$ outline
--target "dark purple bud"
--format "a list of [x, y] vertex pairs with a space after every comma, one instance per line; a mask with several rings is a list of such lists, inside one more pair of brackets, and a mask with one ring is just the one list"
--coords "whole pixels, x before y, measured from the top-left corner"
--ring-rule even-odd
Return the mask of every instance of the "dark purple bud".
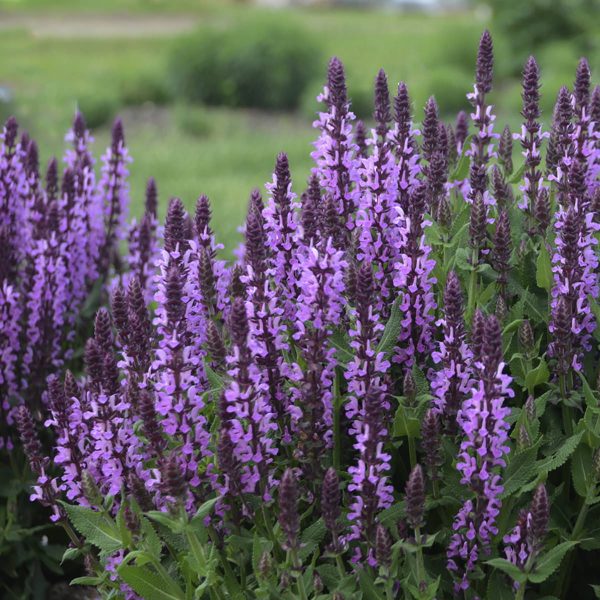
[[128, 479], [128, 486], [131, 493], [141, 510], [145, 512], [152, 510], [154, 506], [151, 495], [146, 488], [144, 482], [134, 473], [130, 473]]
[[236, 264], [232, 271], [230, 286], [230, 295], [232, 299], [240, 298], [244, 299], [246, 295], [246, 290], [244, 282], [242, 282], [241, 278], [243, 275], [243, 271], [241, 266]]
[[460, 111], [457, 115], [455, 127], [455, 135], [457, 143], [461, 149], [469, 133], [469, 117], [465, 111]]
[[528, 421], [531, 423], [537, 418], [537, 411], [535, 401], [533, 396], [528, 396], [525, 405], [525, 409]]
[[16, 423], [19, 435], [24, 452], [28, 460], [32, 470], [36, 475], [41, 473], [43, 467], [46, 461], [39, 437], [31, 414], [29, 410], [24, 404], [18, 407], [16, 414]]
[[398, 86], [397, 96], [395, 97], [394, 104], [394, 119], [398, 126], [398, 137], [402, 140], [407, 140], [410, 134], [411, 122], [411, 111], [410, 100], [407, 87], [404, 82], [400, 82]]
[[336, 470], [330, 467], [326, 472], [323, 478], [321, 500], [321, 510], [324, 523], [335, 541], [338, 531], [338, 522], [341, 512], [341, 494], [339, 486], [339, 479]]
[[261, 278], [265, 276], [267, 253], [267, 245], [266, 234], [262, 217], [253, 206], [251, 206], [246, 219], [245, 236], [246, 243], [245, 260], [252, 268], [256, 276]]
[[185, 221], [186, 217], [186, 213], [183, 204], [179, 198], [172, 198], [169, 203], [164, 229], [164, 248], [169, 252], [175, 252], [178, 247], [181, 254], [187, 248], [186, 227]]
[[48, 163], [46, 174], [46, 189], [48, 201], [49, 204], [56, 200], [58, 193], [58, 169], [57, 162], [56, 158], [52, 158]]
[[357, 120], [355, 128], [355, 141], [358, 147], [358, 151], [359, 157], [363, 158], [367, 156], [367, 152], [368, 150], [366, 141], [367, 135], [366, 129], [364, 124], [362, 120]]
[[409, 524], [414, 530], [422, 526], [425, 507], [425, 485], [423, 473], [421, 466], [418, 463], [412, 470], [410, 474], [405, 488], [406, 498], [406, 510], [407, 520]]
[[180, 500], [185, 496], [187, 489], [184, 473], [176, 453], [172, 453], [165, 461], [161, 469], [161, 487], [164, 494], [176, 500]]
[[391, 120], [389, 87], [386, 74], [384, 70], [380, 69], [375, 81], [375, 94], [374, 103], [375, 107], [373, 116], [376, 123], [376, 131], [378, 136], [384, 141], [389, 129], [389, 124]]
[[212, 259], [208, 251], [204, 248], [200, 246], [199, 253], [198, 272], [199, 286], [202, 297], [202, 302], [208, 314], [213, 314], [217, 311], [216, 304], [217, 294], [213, 269], [213, 264]]
[[388, 569], [391, 563], [391, 541], [390, 536], [386, 528], [382, 525], [378, 523], [376, 530], [375, 555], [376, 560], [377, 560], [378, 567]]
[[86, 128], [86, 123], [83, 114], [77, 109], [73, 122], [73, 133], [77, 139], [81, 139], [85, 136]]
[[10, 116], [5, 123], [5, 130], [4, 143], [6, 147], [12, 151], [14, 149], [18, 132], [18, 124], [16, 119], [14, 116]]
[[26, 151], [31, 140], [31, 139], [28, 132], [27, 131], [23, 131], [19, 142], [21, 149]]
[[433, 409], [428, 409], [423, 419], [421, 426], [421, 447], [425, 455], [424, 460], [430, 478], [433, 482], [439, 478], [439, 468], [443, 461], [443, 455], [441, 449], [441, 428], [439, 416]]
[[550, 224], [551, 219], [550, 210], [550, 203], [547, 188], [541, 188], [538, 193], [535, 201], [534, 210], [534, 215], [537, 222], [540, 235], [544, 236], [546, 231]]
[[507, 184], [501, 171], [495, 164], [492, 169], [492, 183], [494, 196], [499, 207], [504, 208], [512, 201], [512, 193], [509, 185]]
[[112, 152], [115, 154], [120, 153], [121, 149], [125, 144], [124, 131], [123, 124], [120, 118], [116, 118], [113, 124], [112, 131]]
[[571, 331], [572, 316], [568, 299], [564, 296], [560, 296], [557, 300], [552, 312], [553, 338], [553, 347], [557, 362], [556, 368], [559, 375], [566, 375], [571, 370], [572, 346], [572, 329]]
[[183, 302], [183, 289], [184, 281], [179, 267], [175, 264], [168, 269], [166, 280], [166, 289], [165, 293], [166, 297], [166, 311], [167, 317], [172, 326], [176, 326], [183, 320], [185, 313], [185, 306]]
[[342, 62], [337, 57], [333, 57], [330, 61], [328, 69], [328, 80], [327, 85], [329, 92], [329, 101], [330, 105], [334, 106], [339, 110], [345, 109], [347, 102], [347, 92], [344, 69]]
[[480, 309], [476, 309], [473, 318], [471, 334], [471, 347], [473, 354], [473, 358], [475, 362], [481, 361], [484, 341], [484, 332], [486, 321], [485, 317]]
[[517, 441], [518, 445], [521, 450], [528, 448], [531, 444], [531, 440], [526, 428], [523, 424], [519, 426]]
[[208, 235], [212, 235], [212, 231], [210, 228], [211, 213], [210, 202], [206, 195], [201, 195], [198, 199], [196, 204], [195, 219], [195, 227], [197, 236]]
[[436, 220], [444, 229], [449, 230], [452, 225], [453, 219], [452, 210], [447, 198], [446, 197], [442, 197], [439, 202], [437, 211]]
[[245, 303], [242, 298], [236, 298], [232, 303], [229, 321], [229, 326], [232, 343], [241, 348], [246, 346], [249, 330], [248, 321]]
[[283, 210], [289, 210], [289, 190], [291, 186], [291, 177], [288, 158], [287, 154], [282, 152], [277, 157], [274, 172], [276, 183], [273, 192], [273, 201]]
[[[364, 313], [366, 318], [373, 299], [374, 286], [373, 275], [371, 265], [367, 263], [363, 263], [358, 269], [356, 277], [356, 306], [359, 313]], [[363, 322], [367, 322], [366, 319], [360, 321]]]
[[321, 192], [319, 182], [317, 177], [314, 173], [309, 180], [307, 190], [302, 198], [302, 210], [301, 217], [303, 230], [304, 240], [308, 242], [316, 240], [318, 230], [320, 225], [321, 215]]
[[523, 118], [530, 123], [535, 123], [540, 116], [540, 110], [539, 105], [540, 95], [539, 91], [540, 85], [540, 74], [538, 65], [534, 57], [530, 55], [523, 70], [522, 93], [523, 106], [522, 113]]
[[158, 195], [156, 183], [155, 179], [152, 177], [150, 177], [147, 182], [146, 188], [145, 205], [145, 212], [156, 218], [157, 213], [158, 201]]
[[530, 508], [531, 516], [530, 531], [534, 540], [539, 544], [543, 540], [546, 535], [549, 521], [550, 511], [549, 501], [545, 485], [539, 484], [535, 491]]
[[313, 587], [314, 591], [316, 594], [320, 594], [324, 591], [324, 586], [323, 582], [321, 578], [317, 572], [315, 572], [313, 576]]
[[484, 247], [487, 235], [487, 208], [481, 194], [477, 194], [471, 206], [469, 229], [471, 247], [479, 249]]
[[326, 238], [331, 238], [336, 248], [344, 248], [345, 233], [343, 225], [334, 200], [331, 196], [326, 196], [324, 202], [324, 232]]
[[100, 308], [97, 312], [94, 325], [94, 338], [102, 352], [109, 353], [113, 351], [113, 338], [111, 318], [109, 312], [104, 308]]
[[115, 290], [112, 297], [111, 307], [113, 320], [122, 343], [127, 343], [129, 332], [129, 318], [127, 297], [122, 287], [118, 286]]
[[211, 319], [207, 324], [207, 330], [206, 334], [207, 338], [206, 346], [211, 359], [214, 365], [219, 366], [223, 366], [225, 362], [226, 351], [222, 337], [215, 323]]
[[497, 372], [498, 367], [503, 358], [502, 346], [501, 327], [499, 320], [495, 315], [490, 315], [486, 320], [484, 328], [484, 339], [482, 351], [484, 361], [487, 372], [495, 377]]
[[438, 125], [439, 121], [438, 112], [438, 107], [434, 97], [432, 95], [426, 103], [424, 117], [422, 125], [423, 146], [422, 148], [424, 157], [427, 161], [431, 161], [432, 156], [437, 148], [438, 132]]
[[591, 120], [595, 125], [596, 130], [600, 129], [600, 86], [596, 85], [593, 90], [590, 102], [590, 114]]
[[65, 374], [64, 387], [64, 392], [67, 399], [78, 398], [79, 400], [81, 391], [77, 382], [73, 374], [70, 370], [67, 370]]
[[65, 392], [65, 388], [56, 375], [50, 375], [47, 380], [48, 396], [49, 405], [57, 420], [60, 428], [67, 429], [69, 428], [69, 420], [68, 416], [69, 404]]
[[278, 520], [285, 537], [285, 546], [289, 549], [296, 549], [298, 546], [298, 536], [300, 525], [298, 510], [298, 491], [296, 478], [292, 470], [288, 468], [285, 471], [280, 482], [278, 499], [279, 509], [279, 516]]
[[476, 71], [476, 82], [479, 93], [487, 94], [492, 90], [493, 67], [493, 44], [491, 35], [488, 30], [484, 30], [480, 40], [477, 58]]
[[493, 266], [498, 275], [497, 281], [503, 294], [508, 281], [508, 275], [510, 268], [510, 262], [512, 251], [512, 243], [510, 223], [507, 210], [501, 210], [497, 220], [493, 243]]
[[518, 334], [520, 343], [523, 349], [526, 353], [530, 353], [534, 348], [535, 341], [533, 329], [529, 320], [525, 320], [520, 324]]
[[100, 385], [103, 375], [104, 353], [94, 338], [90, 338], [86, 343], [84, 355], [86, 368], [86, 372], [92, 384], [96, 385]]
[[25, 165], [26, 170], [28, 175], [34, 177], [37, 181], [39, 174], [39, 155], [37, 143], [32, 139], [27, 146], [27, 151]]
[[140, 533], [140, 528], [141, 524], [139, 518], [132, 509], [128, 502], [125, 506], [123, 513], [124, 521], [126, 527], [132, 534], [136, 535]]
[[154, 398], [150, 391], [144, 389], [140, 391], [138, 401], [138, 411], [142, 421], [144, 434], [155, 452], [160, 455], [165, 445], [162, 435], [162, 429], [158, 421], [155, 405]]
[[587, 195], [586, 174], [586, 168], [578, 158], [574, 157], [569, 168], [567, 182], [568, 180], [568, 195], [571, 206], [576, 206], [581, 208], [585, 201]]
[[448, 124], [446, 127], [446, 132], [448, 143], [448, 162], [451, 167], [455, 166], [457, 162], [458, 157], [457, 144], [458, 143], [454, 129], [452, 125]]
[[589, 64], [586, 58], [581, 58], [578, 64], [574, 86], [574, 93], [576, 104], [576, 109], [580, 114], [583, 109], [588, 109], [590, 93], [590, 84], [591, 76]]
[[510, 175], [513, 171], [513, 167], [512, 154], [513, 150], [512, 135], [509, 127], [507, 124], [504, 128], [499, 141], [498, 152], [498, 158], [505, 175]]
[[409, 404], [414, 403], [416, 396], [417, 391], [416, 384], [414, 377], [411, 371], [407, 370], [404, 377], [403, 382], [403, 394]]
[[81, 483], [82, 493], [91, 506], [96, 507], [101, 507], [103, 500], [103, 496], [96, 481], [87, 469], [81, 473]]
[[120, 373], [117, 361], [113, 353], [112, 352], [104, 355], [103, 362], [103, 378], [102, 380], [103, 386], [109, 395], [115, 394], [119, 391], [120, 387], [119, 381]]

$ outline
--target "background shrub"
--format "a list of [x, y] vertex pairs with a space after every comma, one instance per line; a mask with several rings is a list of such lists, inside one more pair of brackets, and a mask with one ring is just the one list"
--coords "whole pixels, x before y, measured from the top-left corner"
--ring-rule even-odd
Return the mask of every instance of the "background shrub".
[[116, 95], [108, 94], [96, 93], [79, 97], [77, 103], [80, 111], [85, 114], [88, 126], [92, 129], [100, 127], [109, 123], [115, 115], [118, 109], [119, 103]]
[[121, 88], [120, 98], [124, 106], [135, 106], [150, 103], [160, 106], [168, 104], [172, 98], [171, 91], [167, 82], [162, 74], [152, 74], [148, 73], [132, 80], [127, 80], [122, 83]]
[[320, 59], [320, 53], [311, 36], [301, 29], [288, 25], [276, 27], [264, 23], [255, 27], [238, 27], [224, 32], [202, 31], [178, 41], [172, 52], [169, 69], [174, 90], [178, 96], [192, 102], [235, 107], [252, 107], [266, 109], [292, 109], [297, 107], [303, 92], [314, 75]]

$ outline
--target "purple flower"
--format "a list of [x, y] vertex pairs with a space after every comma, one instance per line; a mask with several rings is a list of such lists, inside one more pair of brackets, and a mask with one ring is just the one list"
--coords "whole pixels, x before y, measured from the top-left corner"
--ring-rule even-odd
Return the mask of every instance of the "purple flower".
[[457, 420], [464, 435], [456, 467], [461, 472], [461, 483], [469, 489], [472, 495], [464, 504], [456, 516], [452, 527], [454, 532], [447, 551], [448, 567], [456, 576], [455, 591], [468, 589], [470, 576], [481, 553], [488, 552], [492, 538], [497, 532], [496, 522], [501, 506], [502, 483], [501, 470], [506, 466], [505, 457], [510, 451], [508, 444], [509, 424], [506, 420], [511, 410], [503, 404], [506, 399], [515, 395], [510, 387], [512, 379], [503, 372], [501, 329], [496, 316], [489, 316], [485, 322], [483, 345], [480, 358], [475, 364], [475, 379], [470, 396], [464, 402], [458, 414]]
[[464, 318], [463, 295], [460, 281], [454, 272], [449, 272], [444, 293], [444, 316], [436, 324], [443, 327], [444, 338], [439, 343], [439, 347], [432, 355], [433, 361], [442, 367], [436, 374], [432, 381], [432, 389], [434, 393], [434, 402], [435, 412], [442, 416], [446, 429], [452, 432], [456, 430], [457, 415], [469, 391], [471, 384], [471, 367], [472, 353], [466, 342], [466, 336]]
[[398, 254], [395, 266], [394, 284], [400, 296], [400, 309], [403, 315], [401, 331], [393, 360], [407, 368], [416, 363], [420, 364], [433, 347], [433, 325], [436, 307], [433, 286], [436, 281], [432, 274], [436, 262], [430, 257], [431, 247], [426, 243], [424, 231], [429, 222], [424, 219], [424, 186], [420, 185], [411, 193], [409, 210], [406, 214], [399, 206], [396, 222], [399, 236], [397, 243]]
[[355, 178], [356, 160], [359, 150], [354, 140], [352, 126], [355, 116], [351, 111], [348, 99], [343, 65], [338, 58], [334, 56], [329, 64], [327, 85], [317, 99], [326, 105], [326, 111], [319, 113], [319, 117], [314, 123], [314, 127], [320, 130], [320, 137], [315, 143], [315, 150], [311, 155], [316, 164], [313, 172], [318, 176], [321, 187], [332, 200], [343, 226], [348, 229], [353, 229], [354, 194], [352, 188]]

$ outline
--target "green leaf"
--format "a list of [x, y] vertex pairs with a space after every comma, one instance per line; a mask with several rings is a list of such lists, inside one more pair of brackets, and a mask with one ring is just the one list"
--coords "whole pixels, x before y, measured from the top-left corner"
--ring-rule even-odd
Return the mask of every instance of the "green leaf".
[[386, 356], [392, 351], [398, 340], [401, 330], [402, 324], [401, 326], [402, 315], [399, 307], [400, 305], [400, 299], [397, 297], [392, 306], [390, 316], [384, 330], [380, 341], [377, 348], [376, 353], [383, 352]]
[[587, 498], [594, 488], [596, 483], [594, 474], [592, 450], [586, 444], [580, 444], [575, 451], [571, 459], [573, 483], [577, 494], [583, 498]]
[[363, 593], [363, 598], [366, 600], [383, 600], [383, 597], [377, 589], [372, 579], [368, 572], [364, 569], [359, 569], [359, 575], [360, 589]]
[[450, 174], [449, 181], [463, 180], [468, 177], [469, 173], [470, 163], [470, 157], [467, 153], [470, 146], [470, 141], [472, 137], [471, 133], [465, 140], [463, 144], [461, 155], [459, 159], [456, 167], [454, 171]]
[[545, 244], [541, 243], [536, 264], [536, 282], [539, 287], [548, 291], [551, 289], [553, 281], [551, 259]]
[[83, 576], [74, 579], [70, 581], [70, 585], [96, 586], [102, 583], [102, 578], [95, 576]]
[[174, 533], [179, 534], [183, 533], [184, 525], [181, 520], [161, 511], [149, 511], [145, 514], [152, 520], [167, 528]]
[[525, 162], [523, 162], [516, 172], [514, 172], [508, 181], [509, 184], [516, 184], [520, 182], [525, 171], [526, 166]]
[[589, 586], [591, 587], [594, 593], [596, 598], [600, 598], [600, 585], [593, 585]]
[[534, 583], [541, 583], [554, 573], [555, 573], [566, 553], [573, 547], [579, 543], [576, 541], [566, 541], [554, 547], [554, 548], [537, 559], [535, 567], [533, 572], [529, 574], [529, 580]]
[[299, 553], [300, 558], [304, 560], [306, 558], [310, 556], [324, 538], [327, 532], [327, 529], [322, 518], [321, 518], [304, 530], [301, 536], [301, 547]]
[[539, 385], [542, 385], [548, 382], [550, 377], [550, 373], [546, 361], [541, 357], [539, 363], [536, 368], [530, 370], [526, 375], [525, 381], [529, 392], [532, 394], [535, 387]]
[[420, 421], [413, 415], [411, 410], [400, 403], [395, 414], [393, 426], [393, 433], [394, 437], [401, 437], [406, 436], [414, 438], [418, 438], [420, 433]]
[[270, 552], [273, 547], [273, 542], [264, 538], [261, 538], [255, 531], [254, 535], [252, 553], [252, 562], [254, 573], [259, 573], [259, 564], [262, 557], [265, 552]]
[[119, 574], [123, 581], [146, 600], [185, 600], [185, 596], [175, 581], [168, 576], [160, 576], [144, 567], [134, 566], [123, 564], [118, 569]]
[[538, 463], [538, 468], [540, 472], [549, 472], [562, 466], [576, 449], [580, 442], [584, 432], [582, 431], [570, 437], [562, 444], [558, 450]]
[[219, 392], [224, 386], [224, 381], [222, 377], [216, 372], [211, 368], [207, 361], [204, 361], [204, 368], [209, 384], [211, 391]]
[[537, 466], [535, 462], [541, 438], [536, 444], [520, 452], [514, 454], [507, 466], [503, 483], [504, 490], [501, 497], [506, 498], [537, 478]]
[[511, 588], [506, 577], [498, 571], [494, 571], [489, 578], [487, 587], [486, 600], [513, 600], [514, 596], [514, 592]]
[[521, 583], [525, 582], [527, 575], [518, 567], [509, 561], [503, 558], [495, 558], [487, 561], [485, 563], [505, 573], [515, 581]]
[[218, 499], [217, 498], [213, 498], [204, 502], [198, 509], [192, 519], [192, 524], [198, 521], [203, 521], [206, 516], [211, 512], [216, 503]]
[[346, 334], [339, 330], [335, 330], [329, 339], [330, 344], [336, 349], [336, 357], [340, 365], [345, 365], [354, 359], [354, 355], [350, 347], [348, 338]]
[[97, 547], [104, 552], [111, 553], [119, 550], [122, 546], [122, 540], [118, 529], [115, 524], [102, 514], [90, 508], [82, 506], [76, 506], [61, 502], [66, 511], [69, 518], [75, 529], [91, 544]]

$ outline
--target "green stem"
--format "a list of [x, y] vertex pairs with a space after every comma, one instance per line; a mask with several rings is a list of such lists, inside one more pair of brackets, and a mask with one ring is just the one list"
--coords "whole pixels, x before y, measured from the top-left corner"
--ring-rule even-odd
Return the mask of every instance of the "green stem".
[[524, 600], [525, 594], [526, 585], [527, 584], [524, 583], [520, 584], [515, 595], [515, 600]]
[[410, 435], [408, 435], [409, 455], [411, 470], [416, 466], [417, 462], [416, 450], [415, 439]]
[[472, 255], [472, 270], [470, 274], [469, 283], [468, 308], [467, 311], [467, 319], [469, 322], [472, 318], [474, 311], [476, 299], [477, 294], [476, 293], [478, 286], [478, 274], [476, 269], [478, 262], [478, 249], [474, 247]]
[[341, 399], [339, 391], [339, 382], [337, 368], [334, 381], [334, 403], [333, 426], [334, 444], [333, 465], [337, 472], [340, 468], [341, 462], [341, 421], [340, 417], [341, 407]]
[[297, 583], [298, 593], [300, 600], [308, 600], [308, 597], [304, 583], [303, 575], [302, 570], [302, 564], [298, 556], [297, 551], [295, 548], [289, 551], [292, 565], [293, 568], [296, 572], [297, 576], [296, 581]]
[[[569, 551], [567, 559], [563, 561], [557, 588], [561, 593], [560, 597], [566, 597], [566, 593], [570, 582], [570, 576], [574, 558], [574, 553]], [[583, 504], [580, 510], [571, 534], [570, 539], [575, 540], [579, 537], [584, 527], [585, 522], [590, 506], [584, 498]]]
[[416, 563], [417, 571], [417, 588], [420, 588], [421, 582], [424, 581], [424, 575], [425, 571], [424, 568], [423, 553], [422, 549], [420, 528], [418, 526], [414, 531], [415, 535], [415, 539], [417, 547], [417, 559]]

